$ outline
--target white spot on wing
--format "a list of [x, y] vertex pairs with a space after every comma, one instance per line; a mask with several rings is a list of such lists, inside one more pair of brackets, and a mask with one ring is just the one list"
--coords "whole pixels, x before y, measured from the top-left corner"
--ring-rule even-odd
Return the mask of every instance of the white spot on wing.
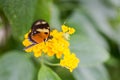
[[42, 22], [38, 22], [34, 25], [40, 25], [41, 23]]
[[42, 32], [49, 32], [49, 30], [44, 28], [45, 29], [37, 29], [37, 31]]
[[45, 24], [48, 22], [43, 21], [40, 23]]

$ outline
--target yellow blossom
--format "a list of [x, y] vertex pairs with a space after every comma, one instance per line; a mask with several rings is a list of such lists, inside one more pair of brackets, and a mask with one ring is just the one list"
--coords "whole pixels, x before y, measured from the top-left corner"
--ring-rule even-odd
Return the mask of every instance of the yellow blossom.
[[25, 34], [24, 38], [25, 38], [23, 42], [24, 47], [25, 46], [28, 46], [32, 44], [28, 39], [28, 35], [30, 33]]
[[69, 28], [69, 32], [67, 33], [72, 34], [76, 31], [75, 30], [74, 28]]
[[35, 51], [34, 56], [37, 57], [41, 56], [41, 51], [37, 52], [36, 53]]
[[69, 29], [66, 25], [62, 25], [62, 30], [63, 32], [67, 32]]
[[60, 61], [60, 65], [69, 69], [70, 69], [70, 72], [74, 71], [72, 70], [74, 69], [78, 66], [79, 60], [74, 53], [70, 54], [65, 55], [63, 59], [61, 60]]
[[32, 46], [31, 46], [30, 45], [34, 44], [30, 41], [29, 42], [28, 35], [30, 31], [26, 34], [25, 33], [25, 38], [23, 42], [23, 44], [26, 48], [27, 47], [29, 46], [31, 47], [27, 48], [24, 50], [27, 52], [33, 52], [35, 57], [39, 57], [43, 54], [42, 53], [47, 55], [49, 56], [53, 56], [55, 55], [59, 60], [60, 58], [60, 65], [69, 69], [70, 69], [71, 73], [72, 71], [72, 70], [76, 68], [79, 62], [79, 59], [74, 55], [76, 54], [71, 53], [69, 48], [70, 44], [64, 35], [66, 34], [70, 35], [68, 34], [73, 34], [75, 32], [74, 28], [71, 28], [65, 25], [62, 25], [62, 31], [64, 32], [60, 32], [56, 30], [52, 30], [50, 33], [50, 36], [53, 36], [53, 38], [48, 40], [49, 41], [39, 43]]

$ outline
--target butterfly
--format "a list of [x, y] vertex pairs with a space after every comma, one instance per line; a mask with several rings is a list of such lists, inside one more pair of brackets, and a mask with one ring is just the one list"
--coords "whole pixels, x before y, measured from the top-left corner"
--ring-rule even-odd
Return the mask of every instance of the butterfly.
[[50, 36], [50, 27], [48, 23], [44, 20], [39, 20], [35, 21], [32, 25], [30, 33], [28, 35], [28, 39], [31, 43], [32, 41], [32, 44], [24, 48], [25, 49], [27, 49], [37, 44], [42, 42], [46, 42], [47, 40], [52, 38], [52, 36]]

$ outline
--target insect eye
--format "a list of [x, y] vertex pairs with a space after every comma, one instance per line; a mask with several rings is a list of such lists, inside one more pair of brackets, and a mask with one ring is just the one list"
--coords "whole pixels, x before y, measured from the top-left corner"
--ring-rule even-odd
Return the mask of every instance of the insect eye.
[[48, 32], [44, 32], [44, 34], [48, 34]]

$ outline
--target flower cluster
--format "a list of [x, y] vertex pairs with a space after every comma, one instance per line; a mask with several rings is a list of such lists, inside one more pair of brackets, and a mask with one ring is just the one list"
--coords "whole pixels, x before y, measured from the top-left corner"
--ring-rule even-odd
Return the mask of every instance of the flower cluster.
[[[51, 56], [56, 55], [57, 58], [60, 59], [60, 65], [69, 69], [70, 69], [71, 73], [72, 71], [72, 70], [76, 68], [78, 66], [79, 60], [74, 53], [71, 53], [69, 48], [70, 44], [68, 41], [69, 37], [69, 35], [74, 33], [75, 31], [75, 29], [73, 28], [71, 28], [65, 25], [62, 25], [62, 31], [64, 32], [60, 32], [56, 30], [51, 31], [50, 34], [52, 37], [53, 35], [53, 38], [48, 40], [49, 41], [43, 42], [42, 42], [31, 47], [27, 49], [24, 50], [27, 52], [33, 52], [35, 57], [40, 57], [42, 53], [47, 54], [45, 55]], [[26, 47], [32, 44], [33, 43], [29, 41], [28, 36], [29, 33], [28, 32], [25, 36], [25, 38], [23, 42], [23, 45]]]

